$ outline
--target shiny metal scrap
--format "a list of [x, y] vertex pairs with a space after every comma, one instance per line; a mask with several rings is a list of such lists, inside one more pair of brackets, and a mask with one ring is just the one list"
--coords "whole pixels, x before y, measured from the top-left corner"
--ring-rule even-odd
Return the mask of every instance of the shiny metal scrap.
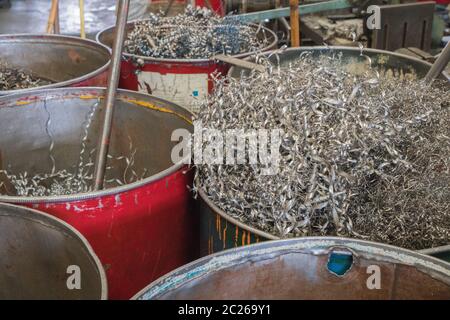
[[258, 30], [253, 26], [242, 23], [238, 19], [229, 17], [220, 17], [211, 10], [204, 8], [188, 6], [183, 14], [172, 17], [165, 17], [161, 14], [151, 14], [149, 19], [136, 22], [133, 29], [129, 32], [125, 44], [125, 49], [128, 53], [146, 57], [176, 59], [207, 59], [216, 54], [236, 54], [256, 51], [263, 48], [269, 44], [269, 39], [262, 37], [257, 37]]
[[[411, 249], [420, 249], [449, 244], [450, 237], [450, 95], [447, 87], [436, 85], [428, 88], [412, 75], [395, 71], [370, 68], [370, 58], [366, 56], [366, 63], [345, 65], [338, 54], [324, 55], [318, 58], [304, 52], [296, 62], [281, 68], [262, 61], [268, 67], [265, 73], [254, 72], [239, 79], [217, 79], [215, 92], [199, 109], [198, 118], [205, 128], [228, 129], [247, 129], [251, 128], [282, 129], [284, 133], [279, 150], [281, 156], [278, 174], [267, 176], [260, 175], [262, 165], [225, 165], [197, 164], [196, 184], [224, 211], [248, 225], [281, 237], [331, 235], [354, 237], [387, 243]], [[203, 148], [209, 143], [211, 137], [203, 137]]]

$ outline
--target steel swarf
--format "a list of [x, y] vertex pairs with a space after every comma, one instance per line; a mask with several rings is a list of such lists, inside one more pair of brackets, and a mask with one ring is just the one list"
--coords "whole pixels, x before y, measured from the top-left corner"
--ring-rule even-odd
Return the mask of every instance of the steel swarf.
[[237, 19], [227, 16], [222, 18], [209, 9], [187, 6], [185, 13], [172, 17], [165, 17], [161, 14], [150, 14], [149, 20], [136, 22], [133, 29], [129, 32], [124, 44], [126, 52], [140, 56], [173, 59], [207, 59], [216, 54], [236, 54], [257, 51], [268, 45], [268, 40], [264, 37], [259, 39], [256, 35], [257, 28], [242, 23]]
[[[450, 91], [442, 82], [428, 88], [411, 74], [389, 70], [378, 70], [368, 67], [345, 66], [342, 57], [336, 53], [313, 58], [310, 54], [302, 54], [296, 62], [280, 68], [265, 61], [268, 70], [264, 73], [253, 72], [238, 79], [217, 79], [215, 92], [201, 105], [197, 118], [202, 121], [205, 136], [208, 128], [224, 129], [247, 129], [251, 128], [282, 129], [284, 133], [279, 150], [281, 156], [278, 175], [261, 176], [262, 165], [197, 164], [196, 188], [203, 188], [209, 197], [224, 211], [243, 222], [259, 229], [281, 237], [334, 235], [360, 238], [383, 242], [411, 249], [419, 249], [448, 244], [450, 239]], [[204, 149], [209, 143], [211, 137], [202, 138]]]
[[[0, 169], [0, 194], [9, 196], [32, 197], [41, 197], [71, 195], [83, 193], [92, 192], [94, 184], [94, 164], [96, 148], [88, 148], [87, 143], [92, 122], [97, 111], [100, 101], [97, 101], [90, 109], [83, 124], [83, 133], [80, 145], [80, 153], [78, 161], [75, 161], [72, 167], [66, 168], [59, 168], [59, 164], [53, 156], [54, 147], [55, 145], [49, 129], [52, 125], [50, 113], [48, 113], [48, 118], [45, 129], [50, 139], [50, 144], [48, 153], [52, 166], [50, 172], [14, 172], [9, 169]], [[129, 150], [119, 155], [108, 154], [108, 164], [105, 171], [105, 178], [104, 185], [105, 189], [116, 187], [139, 181], [147, 177], [148, 170], [145, 168], [137, 174], [135, 162], [136, 154], [138, 150], [134, 147], [131, 137], [128, 137], [129, 143]], [[44, 103], [44, 108], [48, 112], [46, 105]]]
[[53, 82], [38, 77], [30, 73], [23, 70], [19, 70], [8, 66], [4, 63], [0, 63], [0, 91], [17, 90], [30, 88], [47, 85]]

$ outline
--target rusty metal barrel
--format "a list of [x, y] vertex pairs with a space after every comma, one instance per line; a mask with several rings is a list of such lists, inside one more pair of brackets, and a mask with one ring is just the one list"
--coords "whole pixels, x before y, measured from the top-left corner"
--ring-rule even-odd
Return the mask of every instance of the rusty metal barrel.
[[32, 90], [62, 87], [106, 86], [107, 78], [107, 71], [110, 59], [110, 53], [108, 49], [102, 45], [90, 40], [67, 36], [55, 35], [44, 35], [20, 34], [18, 35], [0, 35], [0, 63], [6, 64], [8, 67], [25, 71], [31, 73], [35, 76], [50, 82], [50, 84], [34, 88], [15, 90], [0, 90], [0, 96], [10, 94], [28, 92]]
[[[124, 53], [124, 59], [122, 63], [121, 76], [119, 87], [125, 89], [147, 93], [178, 104], [191, 109], [193, 104], [199, 99], [204, 98], [213, 88], [213, 82], [212, 75], [216, 72], [225, 76], [230, 68], [229, 64], [211, 59], [167, 59], [147, 57]], [[271, 50], [276, 48], [278, 40], [274, 32], [267, 28], [263, 27], [254, 26], [255, 31], [259, 30], [256, 37], [267, 38], [270, 44], [261, 51]], [[111, 48], [114, 34], [114, 27], [110, 27], [98, 33], [96, 38], [98, 42]], [[237, 58], [244, 58], [253, 53], [244, 53], [233, 56]], [[135, 21], [127, 24], [127, 28], [128, 32], [134, 28]], [[143, 64], [136, 63], [138, 59], [142, 60]]]
[[211, 299], [243, 299], [250, 300], [292, 299], [329, 299], [333, 300], [374, 299], [450, 299], [450, 264], [435, 258], [392, 246], [371, 242], [341, 238], [325, 237], [312, 237], [267, 242], [225, 251], [205, 257], [176, 270], [154, 282], [137, 294], [134, 298], [143, 300], [174, 299], [196, 300]]
[[[216, 204], [212, 202], [201, 189], [199, 192], [200, 197], [198, 210], [201, 217], [201, 228], [200, 232], [201, 242], [201, 254], [205, 255], [227, 249], [259, 242], [267, 240], [274, 240], [279, 239], [278, 237], [254, 228], [238, 221], [219, 208]], [[356, 73], [364, 71], [368, 66], [366, 57], [361, 56], [361, 53], [371, 58], [372, 66], [404, 73], [402, 74], [415, 73], [419, 78], [425, 76], [431, 65], [427, 62], [403, 55], [391, 52], [373, 49], [364, 49], [362, 53], [360, 49], [345, 47], [303, 47], [301, 48], [293, 48], [281, 51], [279, 51], [276, 55], [274, 51], [266, 53], [271, 56], [270, 60], [276, 64], [279, 62], [281, 66], [296, 60], [304, 52], [309, 52], [317, 56], [330, 53], [341, 54], [343, 63], [353, 64]], [[435, 256], [450, 262], [450, 245], [422, 250], [421, 252]], [[234, 77], [238, 77], [249, 72], [248, 70], [238, 67], [232, 67], [229, 72], [229, 76]], [[445, 79], [450, 79], [447, 74], [443, 73], [441, 78]], [[250, 61], [255, 58], [246, 58]]]
[[102, 265], [86, 239], [75, 229], [61, 220], [39, 211], [7, 204], [0, 204], [0, 299], [107, 299], [106, 277]]
[[[13, 190], [4, 175], [0, 174], [0, 181], [4, 181], [3, 188], [0, 182], [0, 201], [31, 207], [45, 212], [65, 221], [79, 231], [91, 244], [105, 269], [108, 279], [109, 297], [113, 299], [128, 299], [151, 281], [168, 272], [195, 259], [198, 253], [197, 224], [191, 209], [192, 196], [187, 186], [192, 184], [192, 173], [182, 162], [173, 164], [171, 156], [172, 149], [178, 142], [171, 142], [172, 131], [182, 128], [192, 130], [191, 115], [188, 111], [172, 103], [147, 95], [118, 89], [109, 153], [112, 157], [134, 154], [132, 167], [125, 161], [108, 160], [106, 180], [121, 179], [122, 185], [107, 183], [104, 190], [57, 196], [19, 196], [5, 192], [4, 186]], [[88, 159], [97, 145], [103, 114], [104, 88], [61, 88], [35, 91], [31, 94], [18, 94], [0, 98], [0, 168], [14, 174], [25, 173], [30, 177], [42, 173], [63, 170], [76, 172], [82, 153], [86, 159], [86, 164], [93, 161]], [[133, 170], [138, 179], [130, 179]]]

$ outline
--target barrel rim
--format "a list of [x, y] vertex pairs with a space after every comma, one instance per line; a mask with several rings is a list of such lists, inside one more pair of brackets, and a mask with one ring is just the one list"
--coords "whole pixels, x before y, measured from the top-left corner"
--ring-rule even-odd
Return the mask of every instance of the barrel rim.
[[[198, 189], [198, 193], [207, 206], [211, 209], [213, 213], [217, 214], [227, 221], [237, 226], [243, 230], [250, 232], [260, 237], [264, 238], [268, 240], [282, 240], [282, 238], [273, 235], [244, 223], [234, 218], [221, 209], [213, 202], [202, 188]], [[428, 255], [431, 255], [443, 253], [450, 252], [450, 244], [445, 245], [417, 250], [417, 252]], [[408, 250], [410, 249], [402, 248]]]
[[[333, 52], [333, 50], [341, 51], [356, 52], [360, 52], [364, 53], [367, 52], [379, 54], [384, 54], [389, 56], [393, 56], [415, 62], [431, 68], [432, 64], [426, 61], [410, 56], [396, 52], [393, 52], [379, 49], [369, 48], [364, 48], [362, 49], [353, 47], [339, 46], [301, 46], [303, 47], [280, 49], [276, 49], [269, 51], [267, 51], [260, 54], [269, 56], [273, 54], [286, 52], [293, 51], [303, 52], [310, 51], [326, 51]], [[228, 72], [227, 76], [232, 77], [232, 73], [238, 68], [236, 66], [232, 66]], [[445, 70], [441, 73], [450, 83], [450, 75]], [[245, 57], [245, 61], [250, 61], [252, 57]]]
[[[145, 62], [173, 63], [208, 63], [216, 61], [210, 58], [204, 59], [182, 59], [178, 58], [174, 59], [164, 58], [158, 58], [143, 56], [122, 52], [123, 56], [128, 58], [141, 59]], [[278, 37], [275, 32], [266, 27], [261, 25], [261, 29], [268, 33], [273, 37], [273, 42], [257, 51], [254, 51], [232, 55], [232, 57], [237, 58], [244, 58], [248, 56], [260, 53], [276, 48], [278, 41]], [[97, 33], [95, 38], [98, 43], [106, 47], [110, 50], [112, 49], [109, 46], [100, 41], [100, 37], [104, 34], [110, 31], [115, 28], [115, 24], [102, 30]], [[138, 22], [150, 21], [152, 19], [138, 19], [127, 22], [127, 27], [134, 24]], [[249, 25], [253, 27], [260, 27], [256, 24], [250, 23]]]
[[393, 262], [413, 266], [420, 267], [426, 270], [430, 269], [434, 272], [425, 272], [433, 278], [442, 277], [446, 279], [439, 279], [450, 285], [450, 264], [437, 258], [430, 256], [411, 250], [386, 244], [358, 239], [339, 237], [300, 237], [294, 238], [269, 241], [233, 248], [202, 257], [192, 262], [178, 268], [155, 280], [134, 295], [130, 300], [135, 300], [144, 299], [149, 300], [171, 290], [175, 290], [181, 285], [188, 281], [231, 266], [239, 264], [240, 260], [248, 261], [248, 257], [282, 251], [307, 250], [313, 250], [319, 248], [326, 253], [334, 248], [340, 248], [344, 247], [350, 250], [370, 256], [382, 255], [382, 257], [388, 259]]
[[108, 69], [111, 61], [111, 53], [108, 47], [98, 42], [88, 39], [84, 39], [72, 36], [49, 34], [25, 34], [6, 34], [0, 35], [0, 42], [6, 41], [11, 42], [25, 42], [20, 40], [26, 40], [26, 42], [32, 42], [70, 44], [81, 46], [84, 45], [94, 50], [102, 51], [105, 53], [105, 57], [108, 56], [108, 61], [104, 65], [89, 73], [79, 77], [64, 81], [41, 86], [23, 89], [9, 90], [0, 90], [0, 96], [32, 92], [32, 91], [64, 87], [79, 83], [99, 75]]
[[[108, 287], [106, 273], [101, 262], [99, 258], [86, 238], [79, 231], [69, 224], [63, 220], [57, 217], [35, 209], [33, 208], [10, 204], [11, 203], [0, 203], [0, 208], [7, 208], [15, 210], [22, 210], [21, 215], [25, 211], [28, 216], [29, 214], [29, 219], [39, 223], [43, 223], [43, 221], [35, 219], [30, 213], [34, 213], [37, 215], [42, 216], [49, 221], [55, 222], [59, 223], [62, 228], [76, 236], [92, 259], [94, 264], [99, 272], [101, 289], [100, 296], [100, 300], [107, 300], [108, 296]], [[49, 223], [49, 227], [56, 227]], [[19, 216], [18, 212], [16, 215]]]
[[258, 236], [265, 238], [269, 240], [280, 240], [281, 238], [246, 224], [234, 218], [218, 207], [209, 197], [203, 189], [199, 187], [198, 192], [201, 198], [210, 208], [215, 213], [219, 215], [226, 220], [231, 223], [236, 225], [243, 230], [248, 231]]
[[[108, 189], [76, 194], [59, 196], [33, 197], [10, 196], [0, 195], [0, 202], [21, 204], [26, 203], [32, 203], [36, 204], [43, 203], [56, 203], [86, 200], [120, 194], [142, 187], [164, 178], [178, 171], [184, 171], [183, 168], [189, 165], [190, 155], [187, 155], [184, 159], [149, 177], [129, 184]], [[85, 92], [92, 95], [93, 92], [101, 96], [100, 92], [106, 92], [106, 88], [98, 87], [86, 87], [76, 88], [70, 87], [68, 88], [58, 88], [42, 90], [31, 92], [32, 97], [43, 96], [47, 99], [54, 98], [56, 93], [60, 96], [68, 92]], [[142, 100], [148, 100], [155, 101], [179, 110], [187, 114], [192, 117], [193, 115], [189, 110], [174, 103], [151, 95], [130, 90], [117, 89], [117, 98], [131, 96], [136, 97]], [[23, 96], [29, 93], [21, 93], [17, 94], [0, 97], [0, 108], [8, 106], [1, 103], [10, 100], [18, 100]]]

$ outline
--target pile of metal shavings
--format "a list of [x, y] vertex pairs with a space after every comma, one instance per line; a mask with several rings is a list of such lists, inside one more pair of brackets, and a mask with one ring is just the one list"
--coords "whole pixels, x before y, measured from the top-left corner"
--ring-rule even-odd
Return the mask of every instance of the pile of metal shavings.
[[264, 37], [260, 39], [256, 36], [258, 32], [257, 28], [244, 24], [232, 16], [220, 17], [210, 9], [188, 6], [184, 13], [171, 17], [165, 17], [161, 14], [151, 14], [149, 20], [136, 22], [133, 30], [129, 32], [124, 44], [126, 52], [134, 55], [157, 58], [180, 59], [207, 59], [216, 54], [226, 54], [230, 55], [258, 51], [268, 45], [269, 40]]
[[[51, 119], [47, 109], [48, 117], [46, 125], [46, 131], [51, 141], [49, 148], [49, 159], [52, 164], [52, 168], [50, 172], [46, 173], [30, 173], [28, 172], [12, 173], [8, 170], [0, 170], [0, 194], [11, 196], [34, 197], [55, 196], [70, 195], [89, 192], [93, 191], [94, 179], [94, 161], [96, 154], [96, 148], [88, 149], [87, 144], [89, 130], [96, 111], [99, 104], [99, 100], [91, 108], [83, 125], [83, 135], [81, 141], [79, 161], [70, 170], [66, 169], [57, 170], [57, 164], [52, 154], [54, 146], [53, 138], [50, 132]], [[105, 180], [104, 185], [105, 189], [111, 188], [132, 183], [146, 178], [147, 173], [147, 169], [143, 169], [143, 173], [137, 174], [135, 166], [135, 158], [137, 150], [133, 145], [132, 140], [129, 136], [129, 150], [127, 155], [116, 155], [108, 154], [108, 162], [105, 173]], [[117, 168], [125, 167], [123, 172], [118, 175]]]
[[[428, 88], [413, 77], [390, 76], [369, 67], [355, 75], [342, 66], [342, 57], [337, 54], [325, 55], [319, 58], [303, 53], [294, 64], [281, 68], [268, 65], [266, 73], [253, 72], [238, 79], [217, 79], [214, 93], [203, 103], [197, 116], [207, 134], [206, 128], [225, 129], [282, 129], [284, 133], [279, 148], [280, 153], [279, 172], [274, 175], [261, 175], [262, 165], [219, 165], [197, 164], [196, 189], [202, 189], [219, 208], [246, 224], [282, 238], [304, 236], [342, 236], [377, 241], [412, 249], [421, 249], [450, 244], [450, 92], [443, 82]], [[215, 138], [203, 136], [203, 149]], [[370, 57], [365, 57], [370, 67]]]
[[43, 79], [35, 76], [28, 72], [8, 67], [5, 63], [0, 63], [0, 91], [14, 90], [31, 88], [41, 86], [48, 85], [52, 83], [52, 82]]

